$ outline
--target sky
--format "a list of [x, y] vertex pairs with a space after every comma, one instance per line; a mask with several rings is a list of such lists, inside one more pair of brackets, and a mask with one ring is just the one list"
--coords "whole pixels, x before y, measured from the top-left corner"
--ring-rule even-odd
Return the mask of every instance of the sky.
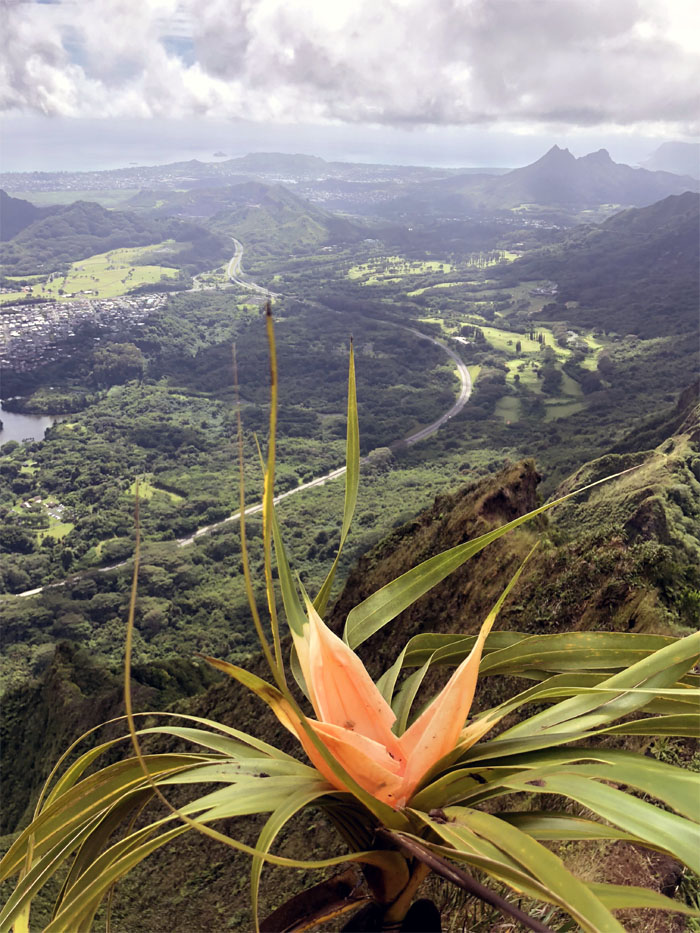
[[700, 4], [693, 0], [0, 0], [0, 111], [2, 115], [1, 166], [5, 171], [109, 167], [195, 157], [211, 159], [216, 150], [233, 157], [251, 151], [299, 151], [348, 160], [434, 164], [512, 166], [534, 160], [556, 141], [580, 155], [605, 145], [619, 161], [639, 162], [665, 140], [696, 141], [700, 135]]

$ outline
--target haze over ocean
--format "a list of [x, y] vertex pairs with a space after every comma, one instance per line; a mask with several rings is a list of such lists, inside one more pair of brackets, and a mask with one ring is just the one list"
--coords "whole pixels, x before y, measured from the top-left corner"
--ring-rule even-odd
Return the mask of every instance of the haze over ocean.
[[659, 146], [660, 138], [636, 134], [567, 130], [518, 135], [487, 127], [433, 127], [411, 128], [332, 125], [281, 125], [210, 119], [152, 120], [51, 118], [25, 113], [3, 115], [0, 119], [0, 170], [7, 172], [40, 171], [91, 171], [192, 160], [215, 161], [214, 154], [220, 151], [233, 158], [257, 151], [303, 153], [337, 161], [446, 166], [518, 167], [533, 161], [554, 144], [568, 147], [576, 156], [607, 147], [614, 160], [634, 165], [643, 162]]

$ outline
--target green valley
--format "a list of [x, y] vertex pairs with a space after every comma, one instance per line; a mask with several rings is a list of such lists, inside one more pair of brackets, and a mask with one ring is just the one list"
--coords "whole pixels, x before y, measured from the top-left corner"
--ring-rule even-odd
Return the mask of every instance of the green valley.
[[[4, 777], [12, 800], [3, 825], [10, 834], [26, 821], [39, 784], [21, 780], [30, 758], [43, 773], [77, 729], [121, 712], [120, 673], [133, 567], [136, 491], [142, 544], [134, 639], [135, 691], [141, 709], [160, 704], [280, 737], [253, 701], [206, 668], [198, 656], [213, 655], [261, 669], [243, 576], [236, 415], [241, 414], [246, 505], [256, 506], [262, 495], [259, 451], [268, 445], [269, 353], [262, 311], [271, 292], [281, 387], [276, 439], [278, 514], [290, 560], [306, 588], [317, 591], [337, 553], [342, 527], [348, 353], [354, 347], [360, 428], [361, 478], [353, 528], [340, 558], [329, 618], [338, 632], [351, 605], [413, 565], [587, 483], [632, 467], [636, 469], [503, 539], [396, 620], [402, 641], [427, 629], [473, 634], [536, 537], [540, 546], [497, 626], [526, 633], [582, 631], [684, 635], [697, 619], [700, 494], [696, 369], [698, 244], [692, 236], [700, 199], [692, 191], [620, 212], [595, 225], [584, 212], [607, 216], [612, 195], [589, 206], [589, 195], [517, 209], [538, 186], [542, 169], [522, 175], [429, 177], [404, 169], [384, 186], [301, 160], [252, 171], [250, 161], [187, 188], [185, 168], [152, 175], [153, 188], [111, 189], [105, 177], [103, 204], [69, 203], [47, 190], [35, 205], [12, 197], [13, 233], [0, 247], [3, 270], [0, 318], [13, 348], [31, 346], [36, 353], [3, 352], [5, 412], [60, 415], [42, 439], [0, 442], [0, 608], [5, 636], [0, 681], [11, 714], [6, 729], [18, 752]], [[207, 888], [206, 924], [250, 927], [246, 891], [227, 882], [242, 874], [238, 854], [218, 856], [222, 874], [186, 880], [174, 860], [190, 865], [210, 850], [206, 840], [155, 856], [154, 897], [145, 914], [153, 929], [195, 930], [189, 890]], [[264, 604], [262, 523], [257, 510], [246, 521], [255, 599]], [[112, 923], [117, 933], [130, 933], [143, 874], [121, 884]], [[654, 757], [677, 756], [697, 768], [690, 742], [639, 742], [639, 749]], [[394, 634], [363, 655], [374, 675], [394, 661]], [[518, 678], [489, 679], [477, 702], [499, 703]], [[645, 178], [614, 170], [615, 190], [623, 193]], [[286, 880], [268, 897], [270, 909], [299, 888]], [[591, 164], [554, 154], [578, 179]], [[163, 887], [176, 879], [178, 910]], [[294, 180], [294, 192], [278, 182], [284, 168]], [[460, 410], [450, 411], [461, 391], [469, 398]], [[655, 885], [649, 865], [639, 883]], [[477, 923], [496, 921], [486, 910]]]
[[[72, 263], [65, 272], [33, 277], [22, 291], [7, 291], [0, 293], [0, 304], [30, 298], [65, 301], [84, 296], [92, 296], [96, 298], [110, 298], [125, 294], [145, 284], [153, 285], [164, 279], [172, 278], [178, 275], [178, 270], [167, 265], [167, 256], [177, 251], [176, 243], [172, 241], [150, 244], [144, 247], [119, 248]], [[158, 254], [166, 262], [162, 265], [150, 265], [142, 261]], [[6, 276], [7, 283], [27, 281], [25, 276]]]

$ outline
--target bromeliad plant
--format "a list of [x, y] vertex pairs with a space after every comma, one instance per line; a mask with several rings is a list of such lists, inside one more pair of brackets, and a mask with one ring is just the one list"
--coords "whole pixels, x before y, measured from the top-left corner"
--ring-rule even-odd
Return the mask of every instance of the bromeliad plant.
[[[162, 713], [163, 726], [137, 728], [130, 697], [130, 659], [138, 561], [137, 544], [125, 670], [126, 714], [134, 755], [90, 772], [94, 763], [121, 740], [108, 740], [72, 760], [80, 739], [63, 756], [48, 779], [31, 822], [1, 862], [0, 878], [20, 877], [0, 916], [0, 930], [28, 931], [31, 900], [50, 877], [62, 870], [63, 885], [46, 933], [89, 931], [99, 906], [114, 884], [156, 849], [195, 829], [252, 857], [251, 898], [256, 931], [261, 872], [265, 862], [297, 868], [326, 868], [353, 861], [362, 867], [367, 887], [360, 896], [346, 873], [287, 903], [262, 924], [263, 931], [297, 930], [368, 901], [363, 929], [399, 929], [424, 878], [432, 871], [507, 912], [533, 930], [548, 928], [470, 877], [466, 865], [518, 893], [564, 911], [584, 931], [621, 931], [614, 910], [642, 907], [696, 914], [691, 908], [643, 888], [579, 881], [545, 843], [562, 840], [624, 840], [669, 855], [693, 871], [700, 870], [697, 775], [651, 758], [594, 743], [598, 736], [694, 736], [700, 723], [696, 665], [700, 651], [700, 633], [684, 638], [599, 632], [538, 635], [490, 631], [502, 603], [517, 580], [515, 576], [475, 636], [423, 634], [411, 638], [376, 684], [353, 650], [492, 541], [556, 504], [552, 502], [495, 530], [431, 558], [375, 592], [349, 612], [341, 639], [323, 622], [339, 557], [313, 602], [291, 574], [275, 512], [274, 488], [277, 372], [271, 314], [268, 307], [272, 388], [269, 449], [264, 475], [263, 535], [270, 641], [255, 603], [245, 544], [245, 506], [242, 480], [240, 517], [244, 574], [253, 618], [273, 683], [223, 660], [206, 659], [258, 695], [297, 738], [312, 766], [253, 736], [199, 717]], [[308, 806], [323, 810], [348, 851], [321, 860], [301, 861], [272, 854], [274, 841], [287, 822]], [[338, 556], [347, 536], [357, 499], [360, 465], [353, 357], [350, 353], [345, 504]], [[532, 681], [530, 688], [467, 721], [478, 677], [513, 675]], [[289, 667], [314, 713], [289, 689], [277, 614], [273, 567], [273, 545], [284, 612], [293, 642]], [[215, 824], [232, 816], [270, 814], [254, 846], [227, 836]], [[443, 690], [414, 717], [414, 701], [427, 673], [440, 666], [456, 667]], [[178, 738], [188, 750], [144, 753], [143, 738]], [[206, 784], [207, 791], [176, 808], [168, 799], [168, 790]], [[527, 703], [546, 707], [487, 739], [491, 731]], [[142, 810], [154, 797], [161, 802], [159, 817], [148, 819]], [[547, 794], [570, 801], [567, 810], [546, 807]], [[514, 796], [502, 813], [484, 803]]]

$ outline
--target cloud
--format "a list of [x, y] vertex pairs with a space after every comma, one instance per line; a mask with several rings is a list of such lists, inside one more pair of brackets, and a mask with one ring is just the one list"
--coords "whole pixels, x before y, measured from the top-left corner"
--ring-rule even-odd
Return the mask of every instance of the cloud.
[[224, 0], [64, 0], [52, 4], [1, 0], [5, 49], [0, 75], [0, 106], [62, 116], [177, 117], [199, 115], [260, 121], [373, 123], [398, 126], [459, 125], [667, 126], [690, 135], [700, 126], [696, 93], [700, 78], [694, 4], [680, 0], [458, 0]]

